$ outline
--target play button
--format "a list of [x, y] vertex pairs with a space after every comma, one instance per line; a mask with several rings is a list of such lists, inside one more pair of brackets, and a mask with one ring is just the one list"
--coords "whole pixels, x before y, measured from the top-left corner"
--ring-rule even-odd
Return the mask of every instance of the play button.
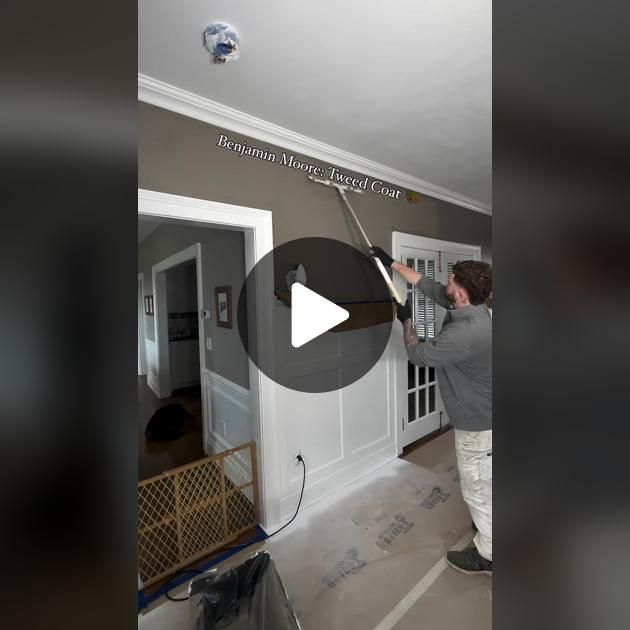
[[[253, 266], [240, 290], [237, 311], [238, 332], [243, 346], [251, 361], [269, 378], [283, 387], [301, 392], [318, 393], [332, 392], [348, 386], [365, 376], [381, 359], [389, 341], [395, 314], [394, 304], [385, 282], [366, 251], [333, 239], [308, 237], [282, 243], [266, 254]], [[217, 331], [217, 342], [228, 342], [233, 332], [228, 329]]]
[[349, 312], [296, 281], [291, 288], [291, 343], [294, 348], [300, 347], [349, 318]]

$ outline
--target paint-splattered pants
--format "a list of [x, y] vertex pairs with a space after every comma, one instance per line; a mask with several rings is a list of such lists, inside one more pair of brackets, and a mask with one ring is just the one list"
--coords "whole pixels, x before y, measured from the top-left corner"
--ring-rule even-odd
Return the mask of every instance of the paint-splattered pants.
[[455, 429], [455, 445], [462, 495], [470, 510], [472, 518], [478, 530], [474, 539], [474, 543], [480, 555], [492, 562], [492, 431], [469, 432]]

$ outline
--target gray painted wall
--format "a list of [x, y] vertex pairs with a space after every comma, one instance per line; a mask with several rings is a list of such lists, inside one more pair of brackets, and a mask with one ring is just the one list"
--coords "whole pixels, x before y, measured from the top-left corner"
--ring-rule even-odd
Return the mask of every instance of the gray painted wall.
[[[349, 222], [345, 210], [334, 189], [311, 183], [303, 172], [251, 157], [240, 157], [238, 153], [216, 146], [221, 132], [234, 141], [241, 141], [243, 137], [196, 120], [139, 102], [139, 139], [138, 176], [140, 188], [270, 210], [273, 214], [274, 245], [305, 236], [330, 237], [356, 245], [362, 245], [359, 234]], [[350, 193], [352, 204], [372, 242], [390, 251], [392, 230], [430, 237], [481, 246], [483, 260], [491, 261], [491, 217], [422, 195], [418, 204], [412, 204], [404, 199], [395, 200], [367, 191], [362, 195]], [[245, 137], [250, 145], [270, 150], [281, 156], [282, 149]], [[304, 157], [307, 162], [327, 168], [332, 165]]]
[[[184, 249], [197, 242], [202, 243], [204, 305], [198, 307], [215, 309], [214, 287], [228, 285], [232, 285], [233, 329], [219, 328], [216, 324], [216, 315], [213, 311], [212, 320], [206, 320], [206, 336], [212, 337], [213, 351], [205, 351], [205, 362], [206, 368], [244, 387], [249, 389], [248, 359], [240, 340], [236, 323], [236, 309], [239, 292], [245, 278], [244, 238], [243, 232], [192, 227], [171, 223], [161, 225], [144, 240], [140, 244], [138, 250], [138, 271], [144, 273], [144, 292], [146, 296], [153, 293], [151, 267], [155, 264]], [[145, 328], [147, 337], [154, 340], [154, 317], [145, 317]]]

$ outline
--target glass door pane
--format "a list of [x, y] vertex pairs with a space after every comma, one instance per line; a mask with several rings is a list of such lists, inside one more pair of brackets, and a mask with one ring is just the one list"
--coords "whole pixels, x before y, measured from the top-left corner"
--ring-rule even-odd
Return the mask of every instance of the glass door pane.
[[[428, 415], [436, 412], [435, 377], [435, 369], [422, 366], [416, 366], [408, 362], [407, 396], [408, 400], [408, 423], [413, 423], [424, 418]], [[434, 338], [437, 330], [436, 321], [436, 302], [407, 282], [407, 297], [412, 308], [412, 320], [417, 335], [423, 340]], [[429, 257], [428, 255], [406, 259], [407, 265], [436, 281], [437, 265], [436, 255]]]

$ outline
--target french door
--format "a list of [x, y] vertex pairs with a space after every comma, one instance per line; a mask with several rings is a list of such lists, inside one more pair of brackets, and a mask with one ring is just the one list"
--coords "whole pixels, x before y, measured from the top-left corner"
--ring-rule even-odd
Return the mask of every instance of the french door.
[[[416, 366], [407, 360], [407, 380], [406, 385], [407, 413], [403, 421], [404, 446], [440, 428], [444, 419], [445, 410], [438, 389], [434, 367]], [[406, 283], [406, 296], [410, 303], [414, 328], [419, 338], [428, 340], [434, 338], [441, 328], [445, 310], [416, 288]], [[414, 269], [423, 275], [434, 280], [443, 281], [439, 263], [439, 252], [407, 247], [402, 247], [399, 259], [402, 263]]]
[[[397, 406], [399, 422], [398, 443], [399, 449], [447, 425], [449, 421], [439, 390], [435, 368], [430, 366], [417, 366], [408, 361], [404, 344], [398, 343], [399, 350], [395, 366], [395, 378], [398, 402]], [[480, 248], [394, 232], [393, 257], [427, 277], [446, 285], [454, 264], [459, 260], [480, 259]], [[415, 287], [404, 281], [398, 274], [394, 274], [396, 283], [402, 295], [403, 291], [410, 303], [414, 328], [419, 338], [423, 340], [433, 339], [439, 334], [446, 310]]]

